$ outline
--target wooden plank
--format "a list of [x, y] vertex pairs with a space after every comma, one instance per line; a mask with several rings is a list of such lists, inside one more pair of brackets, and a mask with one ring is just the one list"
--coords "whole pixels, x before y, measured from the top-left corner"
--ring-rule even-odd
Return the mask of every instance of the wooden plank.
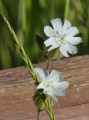
[[[64, 97], [58, 97], [59, 101], [60, 102], [55, 103], [55, 105], [53, 108], [53, 110], [56, 116], [57, 120], [89, 120], [89, 56], [81, 56], [79, 57], [67, 58], [62, 60], [56, 61], [53, 62], [52, 65], [51, 69], [55, 69], [61, 71], [61, 74], [65, 76], [65, 80], [68, 80], [70, 84], [70, 86], [66, 91], [66, 96]], [[34, 104], [32, 97], [36, 89], [33, 79], [29, 73], [26, 67], [21, 67], [17, 68], [0, 71], [0, 120], [36, 120], [37, 113], [37, 109], [35, 105]], [[42, 120], [49, 120], [49, 118], [46, 112], [42, 112]], [[40, 63], [42, 64], [37, 64], [33, 66], [36, 67], [42, 67], [44, 70], [46, 66], [46, 63]]]

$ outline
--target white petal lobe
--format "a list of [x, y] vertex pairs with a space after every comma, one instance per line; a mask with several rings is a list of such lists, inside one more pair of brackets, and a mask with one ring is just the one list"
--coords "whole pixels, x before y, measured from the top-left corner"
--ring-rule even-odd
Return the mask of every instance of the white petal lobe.
[[75, 27], [71, 27], [67, 30], [67, 34], [71, 36], [74, 36], [78, 34], [79, 32], [77, 28]]
[[67, 29], [71, 27], [71, 23], [67, 20], [65, 20], [63, 27], [63, 34], [66, 34]]
[[60, 96], [65, 96], [65, 90], [63, 89], [55, 89], [54, 93], [55, 91], [55, 95]]
[[44, 83], [40, 83], [37, 87], [37, 89], [44, 89], [45, 88]]
[[49, 80], [52, 81], [59, 80], [59, 71], [53, 70], [52, 70], [49, 76]]
[[44, 71], [40, 68], [34, 68], [35, 73], [39, 76], [41, 82], [44, 81], [45, 81], [45, 75]]
[[77, 47], [70, 44], [67, 44], [67, 49], [70, 54], [76, 54], [78, 50], [77, 51]]
[[50, 51], [58, 47], [58, 45], [56, 44], [52, 46], [47, 50]]
[[69, 84], [67, 81], [62, 81], [64, 82], [58, 82], [60, 83], [56, 86], [57, 90], [59, 88], [60, 89], [64, 89], [68, 88]]
[[57, 18], [52, 20], [51, 21], [51, 22], [55, 31], [61, 31], [62, 29], [62, 24], [61, 19]]
[[56, 36], [56, 32], [49, 26], [45, 26], [44, 28], [44, 32], [48, 37], [52, 37]]
[[66, 44], [61, 44], [61, 45], [59, 49], [63, 56], [68, 57], [69, 57], [67, 50], [67, 48]]
[[47, 94], [54, 99], [54, 101], [58, 102], [58, 100], [54, 94], [50, 92]]
[[81, 43], [82, 41], [81, 37], [75, 37], [67, 36], [66, 39], [66, 41], [73, 45], [77, 45]]
[[50, 46], [51, 45], [55, 45], [56, 43], [54, 37], [51, 37], [44, 42], [44, 43], [46, 47]]

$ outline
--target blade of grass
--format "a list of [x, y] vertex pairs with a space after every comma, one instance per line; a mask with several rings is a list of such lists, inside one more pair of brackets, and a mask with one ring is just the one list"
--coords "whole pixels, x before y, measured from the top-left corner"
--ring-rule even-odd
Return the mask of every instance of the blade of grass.
[[68, 19], [69, 10], [69, 6], [70, 0], [66, 0], [65, 11], [64, 16], [64, 20]]
[[34, 72], [34, 69], [31, 62], [26, 53], [22, 46], [23, 45], [20, 45], [19, 41], [13, 29], [10, 25], [8, 21], [4, 15], [3, 14], [2, 12], [1, 15], [5, 22], [11, 34], [18, 49], [21, 54], [21, 55], [29, 70], [34, 79], [35, 79], [36, 85], [39, 83], [39, 80], [37, 76]]
[[[40, 84], [39, 83], [39, 79], [38, 76], [34, 73], [34, 69], [32, 64], [30, 60], [25, 52], [24, 48], [20, 45], [19, 41], [13, 29], [10, 25], [8, 21], [4, 15], [3, 14], [2, 12], [1, 15], [5, 22], [11, 34], [18, 49], [21, 55], [29, 70], [35, 81], [36, 85]], [[45, 105], [46, 110], [50, 118], [50, 120], [55, 120], [55, 117], [52, 111], [52, 109], [50, 105], [50, 101], [47, 99], [45, 102], [44, 99], [42, 96], [43, 101]], [[43, 97], [43, 92], [42, 93], [39, 89], [39, 93], [40, 91]]]

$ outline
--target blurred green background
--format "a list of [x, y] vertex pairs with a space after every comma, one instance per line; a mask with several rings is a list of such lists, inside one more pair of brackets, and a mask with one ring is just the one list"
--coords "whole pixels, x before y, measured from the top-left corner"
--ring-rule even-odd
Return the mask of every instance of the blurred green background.
[[[41, 36], [45, 39], [46, 37], [43, 31], [44, 26], [49, 25], [47, 24], [51, 25], [50, 20], [54, 18], [61, 18], [63, 22], [64, 21], [65, 11], [66, 4], [68, 0], [0, 0], [0, 12], [3, 12], [4, 14], [7, 18], [14, 29], [18, 37], [20, 42], [23, 46], [26, 51], [32, 62], [33, 63], [38, 63], [43, 61], [43, 57], [42, 53], [39, 49], [35, 41], [35, 36], [36, 34]], [[77, 36], [81, 36], [83, 40], [83, 43], [79, 45], [78, 46], [78, 54], [76, 55], [82, 55], [89, 54], [89, 9], [88, 4], [89, 6], [89, 0], [70, 0], [70, 1], [67, 12], [68, 12], [68, 14], [67, 18], [72, 24], [74, 26], [78, 27], [80, 34]], [[11, 36], [3, 20], [0, 15], [0, 69], [5, 69], [24, 65], [24, 63], [18, 51], [15, 46]]]

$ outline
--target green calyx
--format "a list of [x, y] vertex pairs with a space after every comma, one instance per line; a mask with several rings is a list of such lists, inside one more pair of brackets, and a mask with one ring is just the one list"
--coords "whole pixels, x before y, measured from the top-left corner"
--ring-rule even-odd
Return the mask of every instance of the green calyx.
[[39, 47], [43, 52], [44, 54], [44, 58], [47, 60], [57, 60], [61, 58], [62, 57], [63, 57], [58, 48], [54, 49], [55, 50], [48, 51], [48, 50], [50, 46], [49, 47], [45, 47], [43, 38], [39, 37], [41, 36], [36, 35], [36, 41]]
[[[44, 95], [42, 91], [44, 90], [37, 90], [34, 95], [33, 98], [35, 104], [38, 108], [40, 110], [44, 110], [45, 108], [45, 101], [46, 103], [48, 98], [45, 94]], [[54, 104], [54, 100], [50, 98], [50, 105], [53, 106]]]

